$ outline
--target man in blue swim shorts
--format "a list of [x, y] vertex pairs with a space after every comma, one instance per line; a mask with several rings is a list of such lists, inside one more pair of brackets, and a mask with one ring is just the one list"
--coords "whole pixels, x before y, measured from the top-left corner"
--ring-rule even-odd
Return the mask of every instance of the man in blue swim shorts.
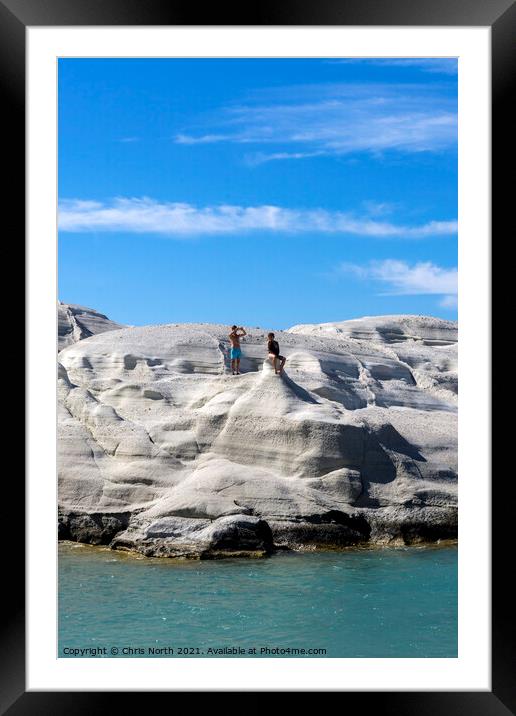
[[229, 337], [231, 345], [230, 352], [232, 375], [240, 375], [240, 362], [241, 354], [240, 339], [247, 334], [243, 327], [238, 327], [233, 324]]

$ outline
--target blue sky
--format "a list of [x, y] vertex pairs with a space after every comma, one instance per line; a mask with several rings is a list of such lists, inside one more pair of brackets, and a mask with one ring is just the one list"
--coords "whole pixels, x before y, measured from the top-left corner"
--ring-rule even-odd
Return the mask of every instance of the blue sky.
[[123, 323], [216, 322], [281, 329], [299, 323], [335, 321], [367, 315], [405, 313], [457, 318], [457, 68], [455, 59], [365, 60], [285, 59], [63, 59], [59, 61], [59, 299], [90, 306]]

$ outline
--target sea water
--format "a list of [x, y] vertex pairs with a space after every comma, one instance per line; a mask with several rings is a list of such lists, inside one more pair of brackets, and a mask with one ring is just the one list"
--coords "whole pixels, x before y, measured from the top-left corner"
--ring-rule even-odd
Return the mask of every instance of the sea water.
[[65, 542], [59, 545], [59, 624], [58, 657], [143, 658], [206, 657], [268, 658], [395, 657], [457, 657], [457, 546], [357, 549], [338, 552], [281, 553], [265, 559], [232, 559], [212, 561], [181, 561], [162, 558], [146, 558], [102, 548]]

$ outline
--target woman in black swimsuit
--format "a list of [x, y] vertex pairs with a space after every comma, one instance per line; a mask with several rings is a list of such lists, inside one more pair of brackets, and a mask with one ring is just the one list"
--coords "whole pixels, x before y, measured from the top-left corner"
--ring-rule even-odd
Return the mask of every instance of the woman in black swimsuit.
[[[274, 333], [268, 333], [268, 348], [269, 358], [273, 359], [275, 374], [281, 374], [283, 370], [284, 365], [286, 361], [285, 357], [279, 354], [279, 346], [278, 342], [274, 338]], [[279, 371], [277, 367], [277, 362], [279, 360], [281, 361]]]

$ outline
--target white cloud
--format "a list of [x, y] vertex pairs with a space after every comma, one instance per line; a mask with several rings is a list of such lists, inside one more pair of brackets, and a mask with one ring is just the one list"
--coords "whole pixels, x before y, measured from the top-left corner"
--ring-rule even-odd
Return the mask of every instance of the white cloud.
[[317, 209], [290, 209], [272, 205], [248, 206], [225, 205], [198, 207], [187, 203], [161, 202], [145, 197], [141, 198], [118, 198], [108, 202], [73, 200], [61, 201], [59, 211], [59, 227], [61, 231], [76, 232], [98, 231], [117, 232], [152, 233], [178, 237], [207, 234], [228, 234], [252, 231], [266, 231], [288, 233], [315, 232], [380, 237], [399, 237], [416, 239], [430, 236], [449, 235], [457, 232], [457, 221], [431, 221], [421, 225], [410, 226], [377, 220], [366, 215], [357, 216], [350, 213]]
[[196, 137], [183, 134], [178, 134], [175, 138], [175, 142], [179, 144], [188, 144], [186, 145], [200, 144], [213, 143], [225, 141], [229, 141], [232, 139], [232, 135], [215, 134], [211, 134], [201, 135]]
[[366, 265], [343, 263], [337, 268], [339, 273], [350, 273], [363, 280], [372, 280], [384, 285], [388, 295], [406, 295], [431, 294], [444, 295], [441, 305], [451, 308], [453, 299], [457, 294], [457, 268], [446, 268], [438, 266], [430, 262], [421, 262], [411, 265], [403, 261], [391, 259], [382, 261], [372, 262]]
[[446, 295], [440, 302], [440, 306], [444, 308], [452, 309], [456, 309], [458, 306], [458, 295]]
[[226, 142], [241, 144], [270, 145], [270, 150], [251, 153], [247, 158], [249, 163], [256, 164], [278, 160], [367, 152], [378, 155], [387, 151], [410, 153], [440, 151], [456, 148], [457, 134], [457, 108], [455, 95], [439, 86], [404, 84], [322, 84], [271, 89], [255, 94], [247, 104], [223, 108], [206, 118], [202, 126], [209, 127], [208, 131], [184, 131], [175, 137], [175, 143], [192, 145]]
[[457, 75], [458, 69], [458, 62], [456, 58], [379, 58], [375, 63], [381, 65], [403, 67], [412, 67], [417, 68], [425, 72], [452, 75]]
[[457, 58], [342, 58], [344, 59], [330, 60], [327, 63], [334, 64], [355, 64], [362, 63], [379, 66], [392, 66], [402, 68], [416, 68], [425, 72], [452, 75], [456, 75], [458, 68]]
[[251, 166], [255, 166], [272, 161], [288, 159], [300, 159], [318, 156], [322, 156], [326, 154], [326, 152], [318, 151], [316, 152], [278, 152], [272, 153], [256, 152], [252, 154], [247, 154], [245, 158], [247, 164]]
[[393, 212], [396, 206], [395, 204], [388, 202], [381, 202], [370, 200], [362, 200], [362, 205], [369, 215], [377, 217], [387, 215]]

